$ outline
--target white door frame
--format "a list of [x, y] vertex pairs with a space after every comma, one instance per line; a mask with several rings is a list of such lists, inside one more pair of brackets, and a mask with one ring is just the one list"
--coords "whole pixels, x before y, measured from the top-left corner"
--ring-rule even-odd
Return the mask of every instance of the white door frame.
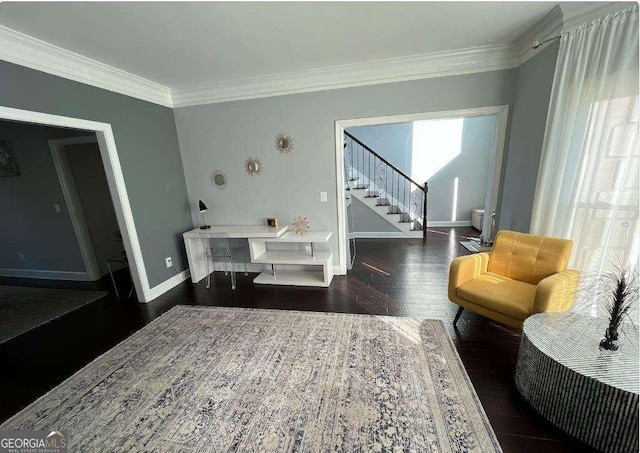
[[86, 120], [0, 106], [0, 119], [29, 123], [85, 130], [95, 133], [99, 148], [112, 200], [121, 232], [126, 253], [129, 260], [129, 265], [139, 302], [147, 302], [153, 299], [148, 280], [138, 236], [129, 200], [112, 129], [110, 124]]
[[77, 239], [87, 276], [87, 280], [92, 281], [100, 279], [101, 275], [83, 210], [69, 163], [65, 148], [65, 146], [78, 144], [97, 143], [97, 139], [95, 135], [89, 136], [73, 137], [58, 139], [53, 139], [48, 141], [49, 147], [71, 221]]
[[497, 115], [497, 141], [490, 158], [491, 175], [487, 190], [490, 209], [484, 217], [483, 230], [488, 231], [490, 211], [497, 208], [497, 202], [500, 186], [508, 117], [509, 105], [494, 106], [432, 112], [407, 114], [341, 120], [335, 121], [335, 143], [338, 222], [338, 263], [340, 270], [340, 274], [345, 274], [347, 269], [346, 264], [346, 249], [347, 245], [346, 222], [346, 206], [344, 194], [345, 187], [344, 178], [344, 158], [343, 139], [344, 129], [351, 127], [403, 123], [415, 121], [453, 118]]

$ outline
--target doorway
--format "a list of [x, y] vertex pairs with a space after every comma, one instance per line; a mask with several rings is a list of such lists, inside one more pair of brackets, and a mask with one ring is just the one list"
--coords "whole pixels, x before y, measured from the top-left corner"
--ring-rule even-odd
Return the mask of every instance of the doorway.
[[97, 122], [74, 118], [0, 106], [0, 119], [25, 123], [75, 129], [95, 134], [110, 193], [122, 238], [122, 242], [126, 252], [137, 297], [140, 302], [147, 302], [153, 299], [154, 295], [149, 285], [143, 260], [142, 253], [125, 183], [112, 129], [110, 124]]
[[104, 276], [109, 276], [117, 295], [120, 296], [114, 273], [127, 267], [128, 259], [124, 250], [122, 237], [111, 198], [97, 140], [95, 135], [48, 140], [48, 143], [64, 198], [86, 270], [88, 280], [97, 280]]
[[[354, 184], [353, 180], [359, 178], [366, 180], [366, 185], [376, 185], [372, 178], [379, 178], [379, 172], [374, 171], [369, 179], [361, 174], [360, 166], [356, 163], [353, 167], [345, 161], [345, 157], [352, 158], [344, 137], [353, 138], [351, 134], [345, 134], [345, 130], [352, 131], [356, 128], [369, 129], [373, 126], [413, 125], [417, 136], [434, 138], [433, 132], [447, 130], [458, 131], [461, 139], [463, 122], [482, 123], [481, 118], [487, 118], [491, 125], [490, 149], [486, 156], [488, 173], [482, 182], [486, 188], [478, 200], [468, 202], [484, 208], [485, 212], [481, 229], [488, 235], [491, 228], [491, 214], [496, 211], [500, 185], [508, 112], [508, 105], [459, 110], [335, 121], [336, 154], [336, 170], [337, 190], [339, 194], [346, 194], [345, 189]], [[425, 159], [420, 164], [420, 158], [406, 160], [406, 152], [400, 152], [400, 158], [393, 163], [383, 158], [385, 171], [391, 166], [397, 169], [405, 160], [408, 164], [405, 175], [412, 181], [410, 174], [413, 169], [418, 171], [416, 177], [428, 179], [437, 177], [442, 180], [445, 172], [441, 169], [453, 170], [454, 165], [449, 165], [461, 151], [461, 145], [453, 146], [449, 143], [442, 143], [438, 146], [450, 146], [450, 153], [443, 152], [438, 147], [437, 158]], [[443, 224], [462, 223], [458, 220], [463, 201], [458, 198], [462, 178], [455, 175], [446, 175], [450, 183], [446, 191], [440, 190], [436, 191], [438, 200], [429, 199], [435, 195], [429, 192], [427, 199], [429, 204], [436, 200], [441, 205], [443, 201], [447, 204], [449, 218]], [[346, 221], [351, 215], [347, 209], [346, 196], [338, 196], [339, 267], [342, 272], [346, 272], [350, 248], [348, 227], [354, 223]], [[466, 171], [464, 181], [473, 179], [473, 162], [466, 162], [466, 166], [471, 168]], [[385, 204], [394, 204], [391, 196], [385, 194]], [[377, 184], [375, 196], [381, 196], [380, 184]], [[382, 191], [388, 190], [388, 181], [382, 184]], [[426, 226], [439, 226], [426, 219]], [[452, 134], [438, 134], [443, 140]], [[357, 178], [352, 177], [354, 167]], [[365, 156], [365, 165], [369, 156]], [[425, 210], [429, 218], [429, 209]], [[412, 170], [412, 163], [416, 164]]]

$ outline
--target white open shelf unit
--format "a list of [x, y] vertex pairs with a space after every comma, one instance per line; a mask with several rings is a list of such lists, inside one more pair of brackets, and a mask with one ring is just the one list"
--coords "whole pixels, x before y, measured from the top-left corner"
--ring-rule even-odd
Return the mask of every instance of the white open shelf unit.
[[[252, 263], [269, 264], [273, 267], [271, 272], [264, 272], [254, 279], [254, 283], [260, 284], [304, 286], [315, 286], [328, 287], [333, 277], [333, 257], [332, 253], [324, 251], [316, 253], [315, 248], [316, 243], [327, 243], [333, 232], [328, 231], [309, 231], [302, 236], [292, 231], [288, 231], [278, 237], [268, 238], [249, 238], [249, 246]], [[302, 250], [268, 250], [268, 243], [285, 244], [310, 244], [310, 251]], [[285, 265], [304, 266], [304, 269], [277, 269], [276, 265]]]

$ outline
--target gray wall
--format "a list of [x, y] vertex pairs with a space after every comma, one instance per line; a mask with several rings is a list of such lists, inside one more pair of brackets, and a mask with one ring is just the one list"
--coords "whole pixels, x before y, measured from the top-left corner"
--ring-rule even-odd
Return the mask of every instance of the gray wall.
[[511, 125], [507, 150], [498, 224], [500, 229], [508, 229], [523, 232], [529, 232], [533, 202], [549, 104], [559, 46], [557, 42], [517, 69], [517, 79], [515, 99], [512, 108]]
[[[0, 178], [0, 204], [1, 208], [0, 223], [0, 269], [11, 269], [51, 271], [85, 272], [85, 268], [65, 202], [47, 141], [51, 139], [88, 134], [84, 131], [69, 130], [4, 121], [0, 121], [0, 139], [7, 140], [15, 156], [20, 175]], [[55, 211], [54, 204], [60, 205], [60, 212]], [[19, 258], [19, 253], [23, 254], [24, 260]]]
[[407, 175], [411, 176], [412, 149], [413, 127], [412, 123], [401, 123], [397, 124], [387, 124], [371, 126], [366, 126], [354, 127], [345, 129], [350, 133], [374, 151], [380, 155]]
[[461, 153], [435, 174], [429, 178], [428, 215], [428, 221], [451, 221], [452, 215], [454, 188], [454, 179], [458, 176], [458, 192], [456, 216], [456, 221], [471, 221], [471, 210], [477, 208], [484, 208], [489, 172], [489, 161], [494, 142], [496, 131], [496, 116], [491, 116], [465, 118], [463, 125]]
[[[196, 201], [201, 197], [209, 206], [208, 221], [214, 224], [262, 224], [265, 217], [277, 216], [282, 224], [290, 224], [296, 215], [308, 216], [312, 228], [333, 230], [330, 248], [337, 253], [337, 203], [335, 165], [335, 139], [334, 124], [336, 120], [511, 104], [516, 72], [507, 70], [387, 84], [181, 108], [174, 110], [193, 219], [197, 223]], [[279, 132], [289, 133], [295, 141], [295, 149], [290, 155], [281, 155], [274, 149], [274, 139]], [[264, 161], [263, 175], [252, 178], [244, 173], [243, 161], [253, 154]], [[212, 188], [208, 176], [215, 169], [224, 170], [229, 177], [229, 187], [223, 191]], [[328, 192], [328, 203], [319, 202], [320, 191]]]
[[[110, 123], [112, 127], [137, 230], [150, 286], [155, 286], [174, 275], [174, 270], [165, 268], [164, 258], [172, 255], [175, 269], [181, 271], [187, 267], [185, 250], [181, 234], [192, 227], [189, 211], [189, 206], [176, 133], [173, 111], [167, 108], [23, 67], [0, 61], [0, 105], [17, 108]], [[213, 140], [207, 147], [215, 146], [220, 140]], [[223, 144], [225, 150], [229, 150], [229, 144]]]
[[355, 232], [387, 232], [400, 233], [399, 229], [394, 227], [366, 205], [353, 196], [351, 211], [349, 221], [350, 231]]
[[106, 260], [111, 257], [117, 256], [124, 251], [123, 245], [115, 236], [120, 230], [110, 193], [99, 149], [97, 143], [89, 143], [65, 146], [65, 150], [77, 194], [81, 204], [82, 210], [101, 275], [107, 275], [109, 272]]

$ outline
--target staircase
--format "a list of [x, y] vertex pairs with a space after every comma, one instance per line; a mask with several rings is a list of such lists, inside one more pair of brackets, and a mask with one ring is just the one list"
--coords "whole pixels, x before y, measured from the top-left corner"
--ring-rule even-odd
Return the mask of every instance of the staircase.
[[426, 237], [427, 211], [427, 199], [428, 187], [427, 183], [419, 184], [355, 137], [345, 130], [344, 135], [344, 144], [345, 176], [350, 194], [363, 203], [382, 218], [408, 237]]

